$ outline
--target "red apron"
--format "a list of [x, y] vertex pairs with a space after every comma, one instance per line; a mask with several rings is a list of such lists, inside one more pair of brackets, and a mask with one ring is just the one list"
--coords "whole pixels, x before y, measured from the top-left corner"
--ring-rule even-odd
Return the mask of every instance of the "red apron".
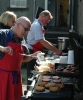
[[38, 51], [42, 51], [44, 47], [43, 46], [40, 42], [35, 43], [37, 44], [32, 45], [33, 49], [34, 52]]
[[9, 42], [8, 45], [8, 46], [12, 47], [13, 51], [13, 55], [12, 56], [8, 54], [4, 54], [6, 55], [0, 60], [0, 100], [20, 100], [22, 95], [22, 82], [21, 78], [22, 79], [20, 74], [20, 70], [22, 62], [23, 56], [19, 55], [19, 53], [24, 53], [23, 48], [20, 44], [16, 44], [16, 43]]
[[[33, 49], [34, 52], [38, 51], [42, 51], [44, 47], [40, 42], [35, 43], [37, 44], [32, 45]], [[42, 34], [45, 34], [45, 30], [42, 26]]]

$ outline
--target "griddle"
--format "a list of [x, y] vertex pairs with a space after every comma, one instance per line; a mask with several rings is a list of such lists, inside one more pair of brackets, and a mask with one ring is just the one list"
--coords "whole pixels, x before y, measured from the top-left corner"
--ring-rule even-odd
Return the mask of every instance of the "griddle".
[[[49, 99], [64, 100], [72, 100], [73, 98], [74, 89], [73, 91], [74, 88], [72, 87], [74, 87], [72, 83], [69, 84], [65, 83], [64, 84], [64, 88], [63, 88], [56, 92], [54, 92], [48, 91], [50, 90], [45, 88], [45, 91], [41, 92], [36, 91], [35, 88], [38, 84], [40, 81], [41, 83], [41, 74], [38, 78], [37, 82], [36, 83], [32, 92], [33, 94], [31, 98], [33, 100], [38, 100], [39, 98], [39, 100], [43, 99], [47, 100], [46, 99], [50, 100]], [[49, 75], [52, 76], [54, 75], [55, 77], [55, 74], [51, 74]], [[44, 73], [45, 76], [50, 74], [45, 74]]]

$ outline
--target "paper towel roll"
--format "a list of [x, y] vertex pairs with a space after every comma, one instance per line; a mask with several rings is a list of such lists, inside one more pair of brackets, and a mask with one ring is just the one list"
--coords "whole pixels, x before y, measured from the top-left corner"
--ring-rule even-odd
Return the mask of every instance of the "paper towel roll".
[[68, 64], [74, 64], [74, 50], [69, 50], [68, 53]]

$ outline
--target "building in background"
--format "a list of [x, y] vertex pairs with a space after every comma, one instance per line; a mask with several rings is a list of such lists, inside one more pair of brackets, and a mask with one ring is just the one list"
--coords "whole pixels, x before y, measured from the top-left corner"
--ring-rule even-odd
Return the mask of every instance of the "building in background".
[[35, 15], [37, 11], [38, 7], [42, 7], [44, 9], [48, 9], [50, 12], [51, 10], [51, 12], [54, 17], [50, 22], [49, 25], [49, 30], [58, 31], [67, 31], [67, 33], [73, 24], [73, 28], [81, 34], [83, 34], [83, 9], [82, 11], [83, 7], [83, 0], [0, 0], [0, 14], [7, 10], [14, 11], [17, 15], [17, 17], [24, 16], [28, 17], [33, 23], [33, 19], [34, 20], [36, 15]]

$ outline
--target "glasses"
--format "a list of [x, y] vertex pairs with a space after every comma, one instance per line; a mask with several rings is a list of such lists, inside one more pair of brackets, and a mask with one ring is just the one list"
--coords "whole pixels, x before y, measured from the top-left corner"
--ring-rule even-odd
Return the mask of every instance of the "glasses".
[[18, 23], [22, 25], [25, 31], [29, 31], [29, 29], [25, 27], [25, 26], [20, 23]]

